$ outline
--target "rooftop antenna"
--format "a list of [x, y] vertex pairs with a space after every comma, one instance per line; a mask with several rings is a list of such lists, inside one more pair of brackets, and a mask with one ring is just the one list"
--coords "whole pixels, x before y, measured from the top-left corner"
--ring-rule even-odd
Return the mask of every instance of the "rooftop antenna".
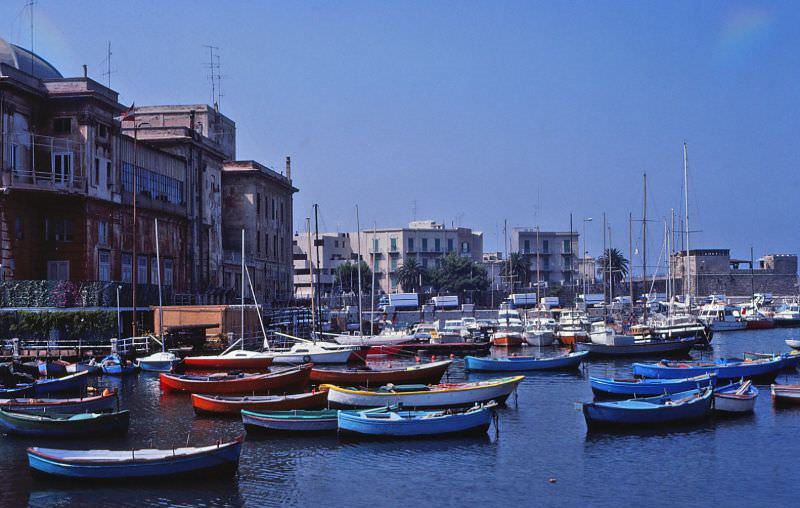
[[417, 201], [415, 198], [412, 202], [412, 221], [416, 221], [417, 215]]
[[208, 48], [209, 52], [209, 63], [204, 66], [209, 69], [209, 76], [211, 81], [212, 93], [212, 102], [216, 109], [219, 109], [218, 83], [219, 75], [219, 67], [220, 65], [218, 52], [220, 48], [212, 45], [203, 45], [204, 48]]
[[30, 21], [30, 51], [31, 55], [30, 62], [30, 69], [32, 76], [34, 72], [34, 14], [34, 9], [36, 0], [29, 0], [27, 4], [25, 4], [29, 7]]
[[105, 60], [107, 65], [106, 71], [102, 75], [107, 78], [107, 84], [108, 88], [111, 88], [111, 76], [113, 72], [112, 69], [112, 54], [111, 43], [110, 39], [107, 43], [107, 55]]

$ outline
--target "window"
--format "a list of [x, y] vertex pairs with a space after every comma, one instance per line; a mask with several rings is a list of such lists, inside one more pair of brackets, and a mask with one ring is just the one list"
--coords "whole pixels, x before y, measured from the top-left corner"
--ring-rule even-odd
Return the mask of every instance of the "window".
[[282, 200], [280, 203], [280, 221], [282, 225], [285, 221], [284, 208], [284, 203]]
[[392, 257], [390, 261], [390, 270], [392, 271], [396, 271], [398, 266], [398, 261], [396, 257]]
[[396, 275], [391, 275], [390, 278], [390, 285], [391, 289], [396, 289], [398, 284], [398, 280]]
[[391, 237], [390, 240], [390, 251], [392, 252], [396, 252], [397, 250], [397, 238], [395, 237]]
[[267, 256], [268, 259], [270, 250], [269, 247], [269, 236], [266, 232], [264, 235], [265, 256], [266, 258]]
[[98, 126], [98, 137], [104, 139], [108, 137], [108, 129], [106, 125], [101, 124], [99, 125]]
[[112, 164], [109, 160], [106, 163], [106, 188], [110, 188], [112, 184]]
[[408, 243], [408, 250], [409, 252], [413, 252], [414, 250], [414, 239], [412, 238], [408, 238], [407, 245]]
[[256, 239], [257, 253], [260, 257], [261, 254], [262, 248], [261, 234], [258, 230], [256, 233]]
[[524, 245], [523, 252], [527, 254], [528, 253], [530, 253], [530, 240], [526, 239], [525, 241], [524, 239]]
[[160, 272], [157, 259], [155, 256], [151, 258], [151, 284], [159, 284]]
[[148, 263], [147, 256], [137, 256], [137, 275], [136, 280], [138, 284], [147, 284], [148, 280]]
[[422, 250], [423, 252], [427, 252], [428, 250], [428, 239], [426, 238], [422, 238]]
[[549, 264], [550, 266], [549, 260], [550, 262], [549, 257], [544, 257], [542, 260], [543, 269], [545, 270], [549, 270]]
[[549, 240], [543, 240], [542, 243], [542, 253], [549, 253]]
[[261, 211], [261, 195], [262, 194], [258, 193], [256, 195], [256, 209], [257, 215], [260, 215]]
[[[184, 183], [177, 179], [173, 178], [139, 167], [136, 172], [137, 182], [137, 192], [146, 194], [152, 199], [162, 198], [168, 202], [175, 204], [184, 204]], [[131, 192], [133, 187], [133, 165], [129, 163], [123, 163], [122, 170], [122, 190], [125, 192]]]
[[70, 183], [72, 180], [72, 152], [53, 152], [51, 160], [51, 170], [54, 175], [55, 181], [58, 184]]
[[59, 219], [45, 218], [45, 240], [52, 241], [69, 242], [74, 240], [73, 232], [73, 224], [72, 220], [66, 219]]
[[99, 158], [95, 158], [94, 161], [94, 181], [93, 183], [96, 187], [99, 183], [100, 177], [100, 162]]
[[9, 149], [8, 161], [12, 169], [15, 170], [17, 169], [18, 153], [18, 145], [13, 143], [9, 145], [10, 151]]
[[122, 282], [129, 283], [132, 281], [132, 255], [127, 253], [123, 253], [121, 257], [121, 278]]
[[448, 238], [447, 241], [447, 252], [453, 252], [454, 248], [454, 242], [452, 238]]
[[111, 280], [111, 272], [110, 255], [110, 251], [106, 250], [98, 250], [98, 280], [106, 282]]
[[47, 261], [47, 272], [48, 280], [69, 280], [69, 261]]
[[461, 243], [461, 253], [466, 254], [470, 252], [470, 246], [469, 242], [465, 241]]
[[15, 240], [24, 240], [24, 225], [23, 218], [18, 215], [15, 219]]
[[71, 133], [72, 123], [72, 118], [55, 118], [53, 121], [53, 132], [59, 134], [67, 134]]
[[434, 248], [435, 252], [441, 252], [441, 239], [439, 238], [435, 238], [434, 243]]
[[571, 253], [571, 241], [570, 239], [567, 239], [563, 240], [563, 253]]
[[98, 224], [98, 243], [102, 245], [108, 245], [108, 223], [105, 221], [99, 221]]
[[422, 264], [423, 268], [427, 268], [428, 266], [428, 258], [423, 258], [422, 260]]
[[380, 248], [380, 246], [379, 239], [375, 238], [372, 241], [372, 251], [375, 253], [379, 252]]

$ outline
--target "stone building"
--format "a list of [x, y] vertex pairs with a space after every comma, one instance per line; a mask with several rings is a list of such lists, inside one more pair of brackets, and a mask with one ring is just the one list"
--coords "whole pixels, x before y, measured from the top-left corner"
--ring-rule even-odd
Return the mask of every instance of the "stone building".
[[253, 289], [260, 303], [286, 302], [293, 296], [292, 211], [293, 194], [299, 190], [292, 186], [290, 160], [287, 156], [285, 176], [255, 161], [228, 161], [224, 163], [222, 175], [223, 213], [222, 219], [224, 260], [223, 286], [238, 295], [241, 287], [241, 235], [243, 229], [245, 236], [245, 262], [253, 282]]
[[574, 285], [579, 278], [578, 247], [579, 236], [577, 232], [558, 232], [538, 231], [534, 228], [513, 228], [510, 241], [511, 252], [517, 252], [529, 256], [531, 272], [535, 273], [537, 269], [537, 256], [540, 264], [539, 271], [542, 282], [546, 282], [550, 285]]

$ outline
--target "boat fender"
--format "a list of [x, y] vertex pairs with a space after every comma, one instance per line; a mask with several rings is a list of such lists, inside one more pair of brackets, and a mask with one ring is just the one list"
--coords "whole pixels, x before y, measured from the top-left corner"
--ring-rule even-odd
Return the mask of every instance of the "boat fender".
[[418, 363], [420, 363], [421, 360], [419, 356], [416, 356], [415, 358], [415, 362]]
[[303, 363], [310, 363], [311, 361], [311, 357], [308, 355], [304, 355], [303, 358]]
[[102, 393], [103, 396], [109, 396], [111, 392], [110, 392], [108, 388], [105, 388]]
[[436, 361], [436, 355], [432, 355], [431, 357], [431, 361]]

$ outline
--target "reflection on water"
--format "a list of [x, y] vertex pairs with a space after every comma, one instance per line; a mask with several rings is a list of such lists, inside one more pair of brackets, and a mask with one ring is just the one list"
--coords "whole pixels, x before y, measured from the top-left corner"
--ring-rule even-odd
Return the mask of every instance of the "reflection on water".
[[[347, 505], [352, 506], [420, 505], [629, 506], [673, 506], [677, 504], [743, 506], [795, 504], [792, 469], [800, 450], [795, 436], [800, 428], [800, 408], [772, 408], [768, 387], [761, 386], [755, 414], [736, 418], [717, 418], [704, 424], [649, 431], [617, 433], [588, 433], [576, 403], [593, 399], [585, 375], [630, 376], [630, 360], [591, 360], [583, 370], [569, 373], [530, 373], [519, 387], [517, 404], [513, 398], [500, 410], [499, 438], [492, 429], [487, 436], [437, 440], [372, 442], [341, 442], [335, 435], [304, 438], [248, 438], [243, 449], [238, 477], [212, 482], [164, 482], [152, 485], [85, 485], [75, 481], [66, 485], [30, 478], [24, 448], [36, 444], [69, 447], [127, 448], [148, 446], [165, 447], [187, 443], [204, 444], [244, 433], [239, 420], [195, 417], [188, 395], [160, 394], [157, 375], [145, 374], [127, 379], [101, 379], [103, 385], [120, 387], [122, 405], [132, 410], [131, 430], [127, 438], [71, 442], [0, 438], [0, 474], [5, 481], [0, 493], [0, 506], [209, 506]], [[794, 329], [716, 334], [713, 354], [735, 357], [745, 351], [786, 351], [782, 340], [795, 335]], [[463, 362], [457, 359], [449, 374], [449, 381], [487, 379], [491, 374], [464, 373]], [[517, 355], [557, 355], [554, 348], [518, 348]], [[779, 375], [778, 383], [799, 383], [797, 372]], [[711, 358], [713, 353], [692, 351], [693, 358]]]

